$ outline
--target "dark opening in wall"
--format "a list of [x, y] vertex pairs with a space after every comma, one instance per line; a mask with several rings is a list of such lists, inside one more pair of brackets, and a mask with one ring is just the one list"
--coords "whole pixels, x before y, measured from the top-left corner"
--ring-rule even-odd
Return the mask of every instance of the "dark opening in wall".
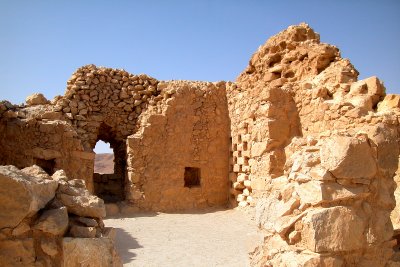
[[185, 167], [184, 180], [184, 186], [187, 187], [191, 188], [194, 187], [200, 187], [200, 185], [201, 175], [200, 168], [190, 167]]
[[47, 173], [50, 175], [53, 175], [55, 171], [55, 167], [56, 163], [55, 164], [55, 159], [52, 159], [48, 160], [36, 158], [35, 160], [35, 164], [40, 167]]
[[122, 201], [125, 199], [125, 192], [126, 160], [126, 148], [125, 141], [116, 139], [115, 134], [109, 126], [105, 124], [102, 124], [99, 129], [98, 138], [94, 151], [96, 154], [96, 158], [100, 158], [102, 152], [103, 154], [103, 162], [97, 161], [98, 166], [95, 167], [93, 176], [94, 194], [103, 199], [106, 203], [110, 203]]

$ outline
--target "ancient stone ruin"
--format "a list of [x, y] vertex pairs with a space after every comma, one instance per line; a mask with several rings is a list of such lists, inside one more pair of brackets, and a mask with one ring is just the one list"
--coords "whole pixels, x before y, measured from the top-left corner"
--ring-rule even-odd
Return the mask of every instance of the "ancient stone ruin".
[[[305, 23], [287, 29], [269, 39], [251, 58], [248, 66], [234, 82], [160, 81], [143, 74], [134, 75], [122, 70], [87, 65], [77, 69], [68, 81], [65, 94], [49, 101], [40, 94], [29, 96], [25, 105], [19, 106], [3, 101], [0, 105], [0, 164], [5, 166], [0, 167], [0, 266], [79, 266], [73, 264], [87, 260], [89, 266], [117, 266], [121, 264], [113, 248], [113, 230], [105, 227], [101, 220], [105, 215], [138, 211], [156, 211], [175, 212], [213, 207], [238, 207], [254, 211], [256, 223], [264, 234], [264, 242], [250, 255], [252, 266], [400, 266], [400, 258], [396, 251], [400, 225], [400, 194], [395, 188], [398, 183], [400, 95], [386, 95], [383, 83], [376, 76], [358, 81], [358, 72], [348, 59], [341, 58], [339, 48], [320, 42], [319, 35]], [[114, 174], [94, 174], [94, 147], [99, 140], [110, 143], [115, 157]]]

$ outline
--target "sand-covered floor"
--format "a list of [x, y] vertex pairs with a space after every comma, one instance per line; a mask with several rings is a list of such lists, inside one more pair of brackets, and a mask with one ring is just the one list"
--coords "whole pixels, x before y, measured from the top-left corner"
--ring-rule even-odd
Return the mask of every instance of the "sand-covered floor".
[[254, 223], [245, 214], [237, 210], [219, 210], [200, 213], [169, 214], [163, 213], [142, 213], [126, 218], [113, 218], [105, 220], [105, 225], [116, 228], [116, 243], [117, 249], [125, 266], [155, 267], [162, 266], [191, 266], [236, 266], [240, 267], [249, 266], [247, 253], [261, 238]]

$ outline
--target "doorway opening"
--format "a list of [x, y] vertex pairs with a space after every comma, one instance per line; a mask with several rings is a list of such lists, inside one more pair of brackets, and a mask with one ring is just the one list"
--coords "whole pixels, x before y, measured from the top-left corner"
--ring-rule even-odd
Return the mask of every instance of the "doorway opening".
[[125, 142], [115, 140], [111, 130], [104, 126], [99, 129], [100, 131], [99, 136], [94, 151], [96, 154], [93, 178], [94, 188], [94, 194], [103, 199], [105, 203], [113, 203], [125, 200], [125, 194], [124, 190], [125, 186], [126, 166], [126, 151]]

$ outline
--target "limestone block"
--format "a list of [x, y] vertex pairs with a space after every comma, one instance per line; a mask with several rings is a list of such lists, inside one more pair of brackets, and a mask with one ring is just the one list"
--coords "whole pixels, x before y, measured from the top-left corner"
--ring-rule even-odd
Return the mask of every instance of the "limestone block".
[[43, 251], [44, 252], [48, 255], [52, 257], [56, 256], [59, 252], [59, 250], [58, 246], [56, 242], [56, 240], [48, 239], [43, 239], [40, 241], [40, 245]]
[[252, 189], [251, 188], [251, 181], [249, 180], [245, 180], [243, 183], [245, 187]]
[[68, 180], [68, 178], [65, 172], [63, 171], [65, 170], [58, 170], [50, 177], [53, 179], [57, 181], [62, 181], [67, 182]]
[[26, 98], [26, 104], [29, 106], [37, 105], [41, 105], [48, 104], [49, 102], [44, 96], [43, 94], [39, 93], [34, 93]]
[[334, 136], [324, 141], [320, 151], [321, 161], [321, 165], [332, 173], [337, 178], [349, 179], [362, 178], [372, 178], [376, 174], [377, 166], [373, 151], [367, 140], [362, 140], [354, 137], [338, 136]]
[[255, 142], [257, 143], [253, 143], [251, 149], [251, 155], [252, 157], [256, 157], [260, 156], [266, 152], [267, 148], [267, 142]]
[[238, 204], [239, 207], [246, 207], [248, 204], [248, 202], [244, 200], [242, 202], [241, 200]]
[[63, 236], [66, 231], [68, 227], [68, 215], [66, 207], [62, 207], [57, 209], [45, 210], [41, 216], [39, 217], [38, 221], [34, 227], [34, 229], [39, 230], [45, 233], [49, 233], [53, 235], [56, 235]]
[[76, 225], [72, 225], [69, 232], [72, 237], [92, 238], [94, 238], [96, 235], [96, 228], [94, 227], [89, 227]]
[[21, 169], [21, 172], [26, 173], [24, 174], [32, 176], [37, 177], [43, 179], [51, 179], [51, 177], [40, 167], [36, 165], [32, 165], [32, 166]]
[[319, 204], [323, 202], [330, 202], [349, 199], [352, 198], [358, 198], [367, 197], [369, 191], [368, 186], [364, 185], [352, 186], [345, 186], [332, 182], [327, 182], [312, 181], [300, 184], [295, 187], [295, 191], [299, 196], [302, 204], [308, 204], [315, 205]]
[[74, 219], [76, 220], [74, 221], [76, 221], [85, 225], [89, 227], [97, 227], [98, 225], [97, 221], [95, 219], [83, 217], [78, 217]]
[[234, 164], [233, 168], [233, 172], [237, 172], [236, 173], [241, 171], [241, 166], [237, 164]]
[[243, 157], [239, 157], [238, 159], [237, 157], [237, 164], [242, 165], [244, 165], [245, 161]]
[[100, 218], [104, 218], [106, 214], [105, 206], [104, 201], [96, 196], [90, 195], [88, 194], [75, 196], [62, 193], [58, 193], [56, 197], [60, 200], [62, 204], [66, 206], [69, 212], [80, 216], [87, 217]]
[[24, 221], [20, 223], [17, 227], [12, 230], [12, 235], [15, 236], [23, 235], [27, 233], [27, 232], [31, 230], [30, 225], [25, 222]]
[[244, 181], [249, 179], [249, 176], [247, 174], [241, 173], [237, 175], [237, 182], [244, 182]]
[[400, 95], [394, 94], [389, 94], [385, 96], [384, 100], [378, 103], [378, 112], [389, 111], [395, 109], [399, 109], [400, 107]]
[[31, 237], [26, 239], [8, 240], [4, 240], [0, 241], [0, 265], [3, 266], [35, 266], [36, 256], [34, 246], [34, 241]]
[[338, 206], [330, 208], [312, 210], [302, 219], [303, 229], [301, 233], [303, 244], [312, 251], [317, 252], [330, 252], [351, 251], [361, 249], [367, 245], [364, 233], [367, 223], [363, 218], [359, 216], [355, 210], [341, 206]]
[[89, 267], [122, 267], [121, 261], [114, 247], [112, 240], [108, 238], [63, 238], [62, 244], [63, 250], [64, 260], [63, 267], [70, 267], [81, 266], [83, 265]]
[[54, 197], [58, 184], [56, 181], [38, 178], [27, 175], [13, 166], [0, 166], [0, 201], [1, 205], [0, 220], [0, 229], [6, 227], [15, 227], [27, 216], [31, 216], [44, 207]]

